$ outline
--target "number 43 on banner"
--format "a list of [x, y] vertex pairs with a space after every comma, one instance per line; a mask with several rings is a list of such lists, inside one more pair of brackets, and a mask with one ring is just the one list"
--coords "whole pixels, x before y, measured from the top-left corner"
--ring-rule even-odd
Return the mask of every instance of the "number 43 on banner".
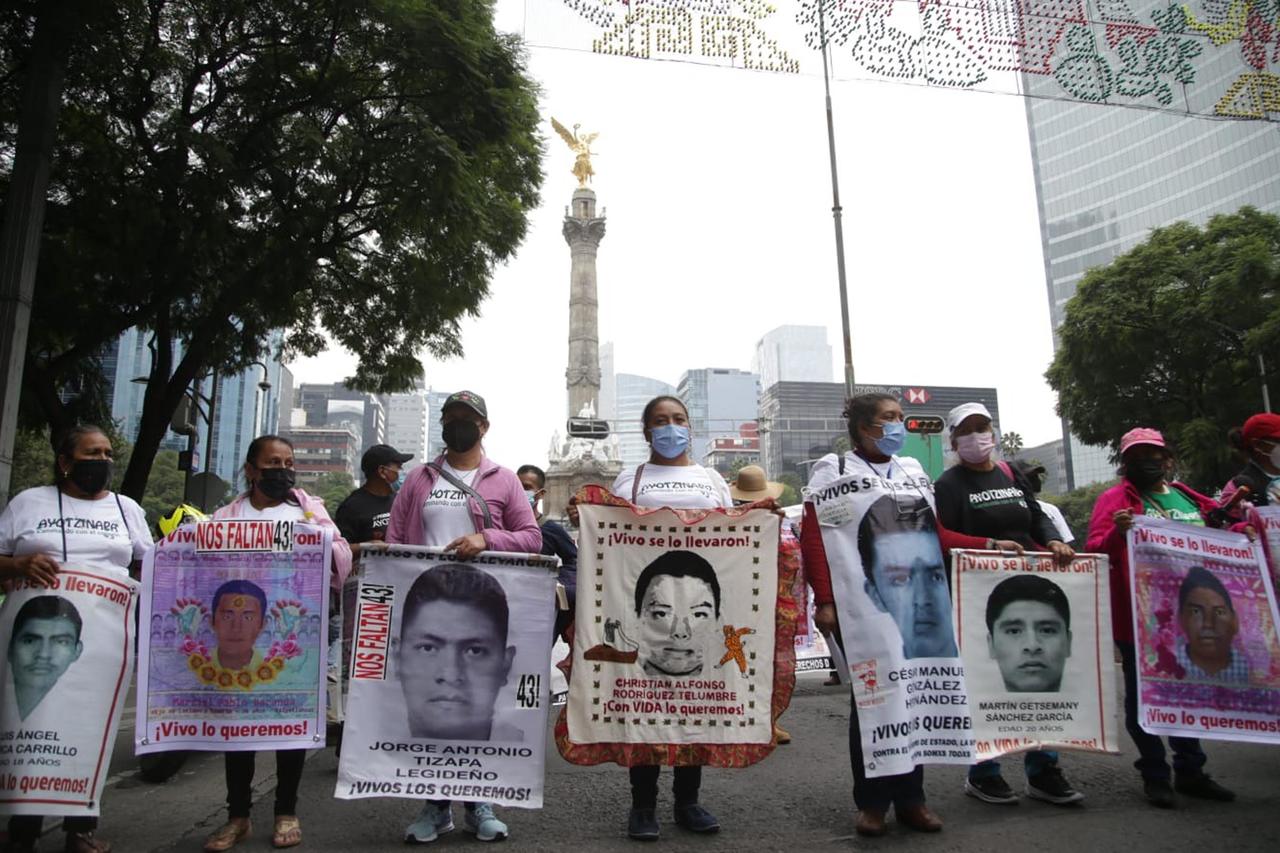
[[520, 676], [516, 697], [520, 707], [528, 709], [535, 709], [540, 707], [541, 689], [541, 682], [542, 676], [537, 674], [525, 674]]

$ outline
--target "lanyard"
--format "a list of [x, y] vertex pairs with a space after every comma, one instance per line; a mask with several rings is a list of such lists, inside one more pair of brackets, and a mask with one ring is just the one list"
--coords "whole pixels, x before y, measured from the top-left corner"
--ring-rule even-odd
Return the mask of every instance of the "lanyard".
[[[59, 526], [62, 544], [62, 562], [66, 564], [68, 557], [67, 540], [65, 530], [66, 521], [63, 506], [63, 495], [61, 487], [55, 486], [57, 497], [59, 517], [60, 522]], [[128, 540], [132, 543], [132, 534], [118, 494], [112, 493], [117, 504]]]

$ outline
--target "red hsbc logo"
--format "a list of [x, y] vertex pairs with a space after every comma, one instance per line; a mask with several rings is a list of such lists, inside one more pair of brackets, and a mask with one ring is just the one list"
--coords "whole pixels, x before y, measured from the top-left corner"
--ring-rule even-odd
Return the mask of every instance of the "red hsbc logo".
[[905, 394], [907, 402], [911, 403], [920, 404], [928, 403], [931, 398], [930, 394], [927, 389], [908, 389]]

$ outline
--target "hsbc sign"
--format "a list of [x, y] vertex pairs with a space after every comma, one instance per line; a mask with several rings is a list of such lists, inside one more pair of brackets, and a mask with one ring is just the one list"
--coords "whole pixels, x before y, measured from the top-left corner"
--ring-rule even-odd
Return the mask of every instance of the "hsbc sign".
[[906, 402], [916, 404], [927, 404], [931, 398], [931, 395], [927, 389], [919, 388], [908, 388], [904, 394]]

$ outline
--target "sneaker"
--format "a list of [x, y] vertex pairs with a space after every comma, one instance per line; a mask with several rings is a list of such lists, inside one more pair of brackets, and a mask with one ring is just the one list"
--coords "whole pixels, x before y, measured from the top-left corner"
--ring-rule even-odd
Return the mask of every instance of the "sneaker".
[[464, 829], [468, 832], [473, 833], [477, 840], [487, 842], [502, 840], [506, 838], [508, 833], [508, 826], [496, 817], [491, 803], [479, 802], [465, 810]]
[[430, 802], [425, 802], [417, 818], [406, 829], [404, 839], [406, 843], [426, 844], [436, 841], [439, 836], [455, 830], [450, 806], [446, 805], [442, 807]]
[[987, 803], [1005, 805], [1016, 805], [1019, 801], [1019, 797], [1005, 781], [1000, 774], [975, 779], [967, 777], [964, 786], [964, 792], [969, 795]]
[[1056, 765], [1051, 765], [1032, 777], [1027, 777], [1027, 794], [1032, 798], [1054, 804], [1064, 805], [1078, 802], [1084, 799], [1084, 795], [1074, 789], [1066, 779], [1060, 768]]
[[717, 833], [720, 829], [720, 824], [717, 818], [704, 808], [694, 802], [693, 804], [674, 806], [674, 818], [677, 825], [683, 828], [696, 833]]
[[646, 841], [655, 841], [659, 838], [660, 830], [656, 815], [656, 810], [652, 808], [640, 808], [634, 807], [629, 811], [627, 833], [631, 839]]
[[1236, 796], [1234, 792], [1222, 786], [1212, 779], [1209, 774], [1202, 772], [1197, 772], [1190, 774], [1180, 773], [1176, 775], [1174, 789], [1179, 793], [1187, 796], [1221, 802], [1230, 802], [1235, 800]]
[[1157, 808], [1170, 809], [1176, 808], [1176, 800], [1173, 789], [1168, 779], [1160, 778], [1156, 779], [1144, 779], [1144, 794], [1149, 803]]

